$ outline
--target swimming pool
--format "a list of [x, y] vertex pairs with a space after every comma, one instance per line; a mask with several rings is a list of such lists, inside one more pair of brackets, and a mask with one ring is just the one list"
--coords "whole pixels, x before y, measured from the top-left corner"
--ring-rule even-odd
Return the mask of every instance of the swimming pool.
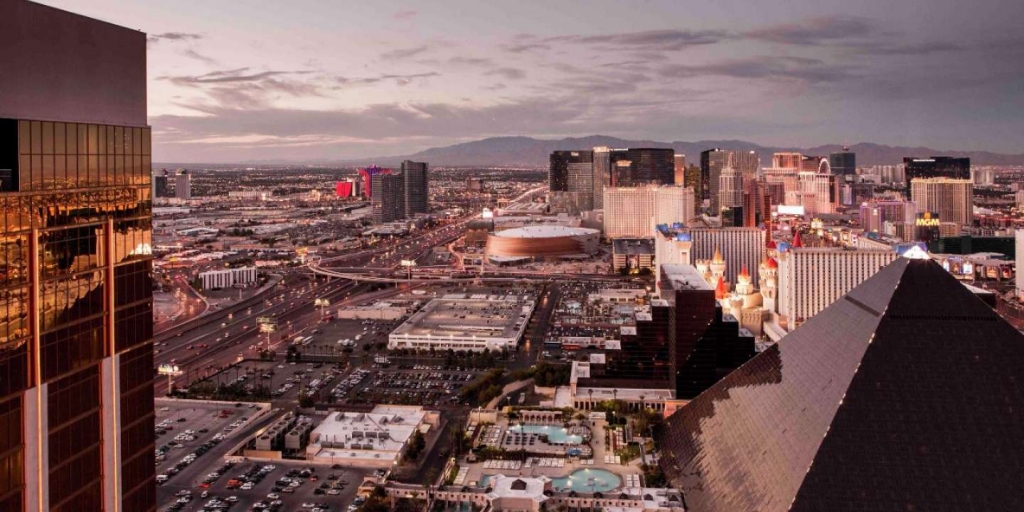
[[607, 492], [613, 490], [621, 485], [621, 479], [616, 475], [608, 470], [585, 468], [576, 470], [568, 476], [552, 479], [552, 485], [555, 491], [569, 491], [574, 490], [578, 492]]
[[509, 429], [513, 432], [524, 432], [528, 434], [540, 434], [547, 435], [549, 441], [553, 444], [580, 444], [583, 440], [582, 436], [573, 434], [568, 434], [566, 428], [557, 426], [527, 425], [517, 425]]
[[[552, 478], [552, 484], [553, 490], [567, 492], [573, 490], [580, 492], [607, 492], [621, 486], [621, 479], [609, 470], [585, 468], [577, 470], [565, 477]], [[493, 475], [482, 475], [478, 484], [482, 489], [487, 487]]]

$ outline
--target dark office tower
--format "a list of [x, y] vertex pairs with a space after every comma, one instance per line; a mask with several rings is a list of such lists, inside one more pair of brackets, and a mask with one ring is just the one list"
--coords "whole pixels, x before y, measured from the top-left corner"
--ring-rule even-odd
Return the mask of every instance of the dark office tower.
[[933, 260], [898, 258], [775, 344], [720, 381], [669, 418], [661, 439], [661, 465], [673, 488], [684, 489], [687, 508], [700, 511], [1024, 510], [1024, 493], [1020, 489], [1021, 451], [1024, 444], [1024, 337]]
[[637, 187], [651, 184], [656, 185], [673, 185], [675, 178], [675, 152], [670, 148], [632, 148], [625, 150], [613, 150], [611, 156], [612, 163], [611, 170], [611, 185], [617, 187]]
[[579, 151], [555, 151], [550, 154], [549, 161], [549, 190], [552, 192], [568, 192], [568, 165], [573, 159], [573, 154], [579, 155]]
[[405, 216], [412, 216], [416, 214], [424, 214], [429, 213], [429, 188], [428, 165], [426, 162], [415, 162], [406, 160], [401, 163], [401, 170], [404, 177], [405, 211]]
[[169, 197], [168, 175], [166, 170], [155, 171], [153, 178], [153, 196], [161, 198]]
[[594, 184], [593, 161], [594, 151], [587, 151], [571, 151], [568, 159], [567, 168], [567, 184], [568, 192], [576, 195], [577, 200], [580, 210], [593, 210], [593, 204]]
[[970, 164], [970, 158], [965, 157], [961, 158], [938, 156], [939, 157], [923, 158], [905, 157], [903, 161], [905, 166], [905, 182], [907, 193], [909, 194], [911, 180], [919, 178], [936, 178], [971, 179]]
[[382, 168], [375, 165], [368, 166], [370, 167], [358, 169], [358, 173], [363, 181], [363, 193], [367, 199], [372, 198], [372, 185], [373, 177], [379, 174], [391, 174], [391, 170]]
[[848, 147], [843, 147], [843, 151], [830, 154], [829, 159], [832, 174], [839, 175], [852, 175], [856, 174], [856, 154], [850, 151]]
[[0, 98], [0, 166], [6, 176], [0, 196], [0, 246], [0, 466], [0, 511], [155, 511], [151, 245], [151, 146], [146, 107], [146, 34], [22, 0], [0, 1], [0, 60], [3, 70]]
[[669, 357], [671, 344], [668, 327], [672, 312], [666, 300], [653, 300], [650, 306], [636, 313], [636, 325], [623, 327], [620, 334], [620, 350], [605, 351], [605, 362], [590, 361], [590, 377], [579, 381], [578, 386], [587, 387], [657, 389], [669, 388], [672, 378], [672, 366]]
[[661, 266], [660, 287], [661, 294], [671, 308], [668, 328], [671, 342], [669, 358], [673, 366], [670, 385], [676, 390], [676, 397], [686, 399], [695, 397], [730, 372], [755, 355], [754, 337], [745, 329], [741, 329], [737, 321], [730, 316], [726, 318], [716, 299], [716, 291], [692, 265], [665, 264]]
[[611, 184], [611, 158], [612, 150], [606, 147], [595, 147], [593, 151], [593, 171], [592, 175], [593, 189], [593, 210], [603, 210], [603, 205], [604, 189]]
[[404, 177], [400, 174], [391, 174], [377, 173], [372, 175], [371, 182], [372, 194], [370, 200], [372, 221], [376, 224], [391, 222], [405, 218], [405, 200]]
[[703, 185], [701, 172], [700, 168], [692, 164], [691, 164], [685, 169], [683, 186], [688, 187], [693, 189], [696, 201], [696, 205], [699, 210], [703, 195]]
[[702, 151], [700, 155], [700, 169], [701, 191], [700, 199], [705, 200], [710, 198], [710, 178], [711, 154], [722, 150], [716, 148], [713, 149]]

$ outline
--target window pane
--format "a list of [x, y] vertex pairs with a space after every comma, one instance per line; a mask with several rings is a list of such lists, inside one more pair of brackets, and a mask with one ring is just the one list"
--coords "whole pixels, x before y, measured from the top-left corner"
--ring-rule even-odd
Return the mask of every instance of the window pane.
[[78, 125], [74, 123], [68, 123], [66, 129], [67, 129], [66, 142], [67, 146], [66, 149], [66, 153], [70, 155], [74, 155], [78, 153]]
[[53, 123], [49, 122], [42, 122], [42, 154], [53, 154], [54, 150], [54, 146]]
[[98, 154], [98, 125], [88, 125], [88, 147], [87, 151], [89, 155], [94, 155]]
[[29, 121], [19, 121], [19, 154], [29, 154], [30, 152], [31, 126]]
[[65, 154], [66, 150], [66, 127], [65, 123], [54, 123], [54, 154]]
[[41, 154], [42, 150], [42, 127], [40, 122], [36, 121], [31, 121], [31, 154]]

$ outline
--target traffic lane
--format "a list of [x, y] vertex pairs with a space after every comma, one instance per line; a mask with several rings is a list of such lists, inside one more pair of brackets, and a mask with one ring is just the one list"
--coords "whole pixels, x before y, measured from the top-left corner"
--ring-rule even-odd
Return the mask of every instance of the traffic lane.
[[[195, 359], [188, 351], [188, 347], [200, 344], [210, 345], [206, 349], [224, 346], [220, 342], [225, 340], [224, 336], [226, 332], [230, 341], [233, 329], [236, 335], [245, 338], [252, 335], [257, 329], [254, 317], [280, 315], [287, 316], [293, 312], [313, 303], [307, 300], [312, 296], [298, 297], [299, 304], [293, 306], [294, 300], [288, 301], [286, 297], [262, 308], [254, 308], [252, 313], [245, 313], [240, 317], [236, 316], [232, 320], [199, 328], [198, 332], [187, 338], [174, 341], [156, 342], [155, 347], [161, 351], [155, 358], [157, 363], [168, 363], [181, 357], [182, 361], [174, 361], [180, 366], [186, 360], [190, 361]], [[352, 286], [340, 286], [331, 291], [323, 294], [329, 298], [343, 291], [350, 289]], [[212, 338], [216, 335], [219, 339]], [[235, 345], [241, 344], [236, 341]]]
[[[341, 288], [346, 288], [346, 283], [336, 282], [332, 283], [326, 283], [314, 290], [309, 291], [301, 295], [292, 294], [289, 298], [289, 290], [285, 290], [239, 311], [230, 311], [221, 317], [222, 322], [218, 323], [214, 321], [204, 325], [181, 331], [167, 340], [162, 340], [165, 345], [172, 349], [187, 345], [191, 342], [195, 342], [198, 338], [220, 329], [243, 325], [248, 320], [271, 312], [290, 300], [303, 299], [312, 294], [330, 294], [335, 293]], [[192, 329], [197, 331], [187, 336]]]
[[[198, 325], [184, 325], [178, 328], [162, 332], [156, 333], [155, 340], [168, 340], [172, 338], [179, 337], [195, 329], [211, 325], [233, 313], [238, 312], [259, 304], [266, 299], [268, 293], [278, 296], [289, 291], [286, 290], [277, 290], [273, 287], [256, 296], [245, 299], [238, 303], [193, 320]], [[337, 281], [328, 281], [316, 284], [316, 289], [321, 290], [332, 285], [344, 284]], [[278, 280], [277, 286], [284, 281]]]
[[[193, 380], [189, 376], [190, 372], [226, 367], [238, 359], [238, 353], [244, 354], [244, 349], [237, 352], [227, 350], [231, 348], [245, 347], [247, 342], [251, 340], [257, 341], [258, 336], [253, 329], [244, 330], [240, 338], [236, 338], [234, 344], [216, 344], [200, 350], [207, 351], [194, 355], [184, 355], [181, 362], [177, 361], [177, 356], [181, 354], [180, 344], [177, 351], [173, 349], [163, 352], [157, 357], [157, 363], [174, 361], [186, 375], [187, 380]], [[278, 315], [279, 320], [287, 321], [292, 315], [301, 310], [307, 305], [311, 306], [312, 302], [307, 302], [294, 307], [289, 306], [292, 302], [280, 301], [280, 304], [269, 306], [263, 313], [269, 314], [285, 307], [291, 308]], [[292, 319], [292, 325], [302, 329], [311, 322], [319, 318], [317, 312], [311, 309], [304, 318], [300, 316]], [[325, 296], [333, 298], [335, 294], [344, 293], [348, 295], [361, 288], [357, 286], [341, 286]], [[168, 389], [166, 381], [158, 378], [154, 384], [154, 392], [159, 396], [167, 393]], [[225, 328], [208, 327], [217, 331]], [[260, 315], [256, 311], [250, 317]]]
[[[209, 375], [220, 369], [226, 368], [239, 361], [240, 357], [258, 356], [258, 351], [266, 346], [260, 344], [261, 338], [254, 329], [249, 329], [232, 341], [220, 343], [180, 361], [175, 362], [184, 375], [178, 387], [184, 387], [204, 374]], [[319, 312], [314, 310], [305, 312], [299, 312], [297, 316], [291, 316], [302, 307], [297, 308], [278, 318], [290, 321], [291, 326], [286, 334], [282, 336], [280, 340], [270, 345], [271, 350], [281, 350], [293, 337], [315, 326], [320, 317]], [[158, 378], [154, 385], [154, 390], [158, 395], [165, 394], [168, 390], [166, 380]], [[255, 346], [255, 349], [249, 349], [248, 346]]]
[[[222, 317], [233, 311], [243, 309], [249, 305], [257, 303], [265, 295], [274, 291], [274, 287], [271, 287], [263, 292], [252, 297], [247, 298], [236, 304], [220, 309], [216, 309], [208, 314], [195, 319], [190, 322], [175, 328], [156, 333], [157, 339], [174, 337], [179, 333], [188, 331], [198, 326], [205, 325], [211, 321]], [[271, 280], [276, 284], [281, 282], [283, 276], [272, 276]]]

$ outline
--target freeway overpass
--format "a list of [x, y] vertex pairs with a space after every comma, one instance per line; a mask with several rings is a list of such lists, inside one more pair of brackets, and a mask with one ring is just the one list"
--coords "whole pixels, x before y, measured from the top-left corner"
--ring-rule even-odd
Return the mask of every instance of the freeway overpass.
[[[432, 274], [433, 277], [425, 277], [415, 276], [410, 279], [399, 276], [395, 277], [352, 272], [342, 272], [332, 268], [324, 268], [311, 261], [308, 265], [309, 270], [315, 274], [339, 278], [359, 282], [392, 283], [426, 283], [471, 282], [477, 281], [488, 282], [504, 282], [530, 280], [537, 280], [542, 281], [554, 278], [619, 281], [621, 277], [602, 274], [562, 274], [538, 271], [522, 271], [512, 270], [490, 271], [468, 277], [451, 277], [455, 274], [465, 274], [465, 272], [451, 271], [453, 272]], [[363, 269], [363, 271], [382, 270], [387, 269]]]

